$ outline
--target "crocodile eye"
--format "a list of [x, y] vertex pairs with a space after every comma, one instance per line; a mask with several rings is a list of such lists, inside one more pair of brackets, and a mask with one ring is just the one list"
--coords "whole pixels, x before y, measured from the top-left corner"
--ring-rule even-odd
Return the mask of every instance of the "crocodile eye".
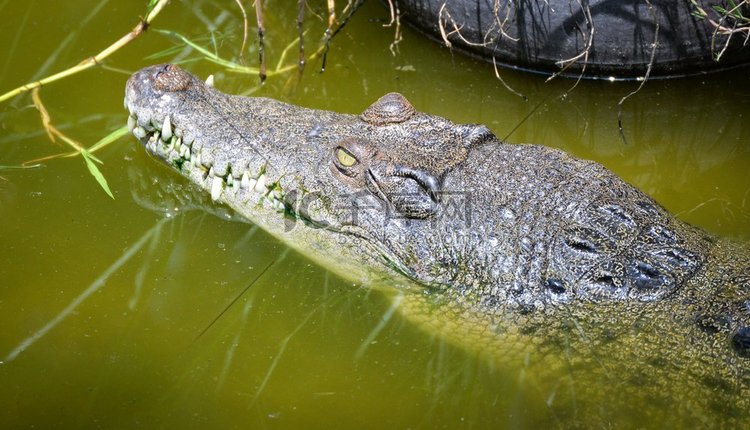
[[335, 152], [337, 160], [342, 166], [347, 167], [351, 167], [358, 164], [358, 160], [348, 151], [342, 147], [338, 147]]

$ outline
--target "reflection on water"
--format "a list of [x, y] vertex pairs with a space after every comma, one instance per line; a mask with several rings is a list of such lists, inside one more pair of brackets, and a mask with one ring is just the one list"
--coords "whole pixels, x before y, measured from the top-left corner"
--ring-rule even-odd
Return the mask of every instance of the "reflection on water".
[[[150, 159], [132, 139], [125, 139], [97, 154], [116, 198], [113, 202], [96, 186], [81, 159], [55, 159], [36, 169], [0, 169], [0, 319], [0, 374], [5, 426], [237, 426], [251, 424], [284, 427], [508, 427], [621, 425], [627, 427], [661, 422], [691, 426], [747, 418], [735, 391], [748, 386], [746, 370], [727, 386], [694, 369], [711, 369], [712, 363], [692, 356], [690, 368], [672, 370], [669, 363], [619, 365], [616, 345], [603, 346], [584, 360], [564, 356], [577, 345], [554, 347], [543, 332], [508, 334], [507, 353], [482, 354], [449, 336], [439, 336], [431, 322], [445, 319], [446, 308], [435, 306], [410, 313], [413, 306], [425, 306], [414, 297], [344, 282], [201, 196], [190, 196], [188, 183]], [[200, 76], [215, 73], [217, 86], [226, 92], [252, 92], [315, 108], [357, 113], [387, 91], [401, 91], [420, 109], [462, 122], [487, 123], [500, 137], [517, 128], [508, 141], [542, 143], [599, 161], [685, 219], [723, 237], [750, 239], [749, 127], [750, 87], [741, 71], [671, 82], [650, 82], [621, 107], [625, 144], [617, 127], [618, 101], [635, 88], [635, 83], [584, 82], [562, 98], [573, 83], [502, 72], [506, 81], [529, 98], [528, 102], [510, 93], [494, 77], [493, 67], [463, 59], [408, 31], [396, 57], [389, 54], [391, 31], [374, 18], [388, 18], [385, 9], [369, 2], [333, 44], [325, 74], [311, 60], [301, 78], [294, 74], [271, 78], [260, 88], [256, 77], [226, 73], [154, 31], [114, 57], [107, 66], [44, 88], [41, 95], [58, 128], [90, 144], [125, 122], [121, 101], [126, 74], [116, 72], [176, 58]], [[0, 2], [0, 14], [19, 18], [0, 29], [0, 40], [13, 41], [0, 48], [0, 91], [74, 64], [130, 30], [143, 5], [130, 2], [97, 9], [85, 2]], [[179, 31], [231, 58], [241, 43], [241, 14], [219, 1], [173, 2], [154, 26]], [[48, 143], [27, 95], [0, 106], [0, 166], [10, 166], [65, 150]], [[272, 5], [267, 14], [267, 54], [272, 64], [296, 35], [294, 7]], [[654, 396], [653, 373], [636, 374], [632, 369], [657, 369], [703, 384], [658, 379], [664, 392]], [[310, 14], [309, 47], [314, 45], [324, 26]], [[96, 16], [78, 28], [81, 10]], [[695, 398], [707, 399], [691, 412]], [[168, 48], [160, 58], [145, 58]], [[679, 390], [704, 390], [697, 395]]]

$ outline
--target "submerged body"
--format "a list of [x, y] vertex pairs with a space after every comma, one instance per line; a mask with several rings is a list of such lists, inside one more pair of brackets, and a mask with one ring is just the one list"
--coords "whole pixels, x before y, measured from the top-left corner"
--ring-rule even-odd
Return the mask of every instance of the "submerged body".
[[[207, 192], [295, 248], [343, 276], [368, 284], [387, 284], [405, 290], [401, 304], [411, 318], [454, 339], [511, 359], [547, 363], [564, 354], [569, 367], [594, 363], [604, 355], [622, 363], [628, 379], [646, 377], [656, 395], [670, 397], [678, 379], [682, 390], [719, 386], [723, 391], [710, 400], [696, 394], [694, 410], [722, 406], [743, 411], [750, 378], [750, 259], [743, 248], [715, 238], [674, 218], [653, 200], [596, 163], [578, 160], [558, 150], [532, 145], [504, 145], [484, 126], [455, 124], [443, 118], [416, 112], [406, 99], [394, 93], [385, 96], [357, 116], [307, 109], [268, 99], [225, 95], [175, 66], [154, 66], [136, 73], [128, 82], [125, 101], [131, 113], [130, 127], [149, 152], [166, 161]], [[588, 378], [608, 378], [613, 369], [598, 365], [586, 371]], [[623, 403], [637, 385], [618, 386]], [[538, 373], [539, 378], [564, 366], [557, 363]]]

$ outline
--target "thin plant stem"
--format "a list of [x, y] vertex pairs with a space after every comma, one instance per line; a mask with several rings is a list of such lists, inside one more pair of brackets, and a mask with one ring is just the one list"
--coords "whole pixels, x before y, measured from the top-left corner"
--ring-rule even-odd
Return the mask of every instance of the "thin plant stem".
[[299, 0], [298, 8], [297, 25], [299, 45], [299, 60], [298, 65], [301, 72], [303, 70], [306, 62], [305, 58], [304, 49], [304, 32], [303, 28], [305, 5], [305, 0]]
[[[122, 126], [109, 134], [85, 150], [90, 154], [91, 154], [107, 146], [130, 133], [127, 126]], [[32, 165], [36, 165], [41, 162], [59, 158], [68, 158], [77, 156], [81, 154], [80, 150], [75, 150], [70, 152], [54, 154], [24, 162], [22, 165], [24, 167]]]
[[35, 89], [78, 73], [93, 67], [99, 64], [108, 57], [144, 33], [153, 20], [167, 4], [170, 0], [158, 0], [158, 1], [143, 20], [138, 23], [132, 30], [117, 41], [96, 55], [92, 57], [87, 58], [77, 65], [47, 77], [40, 80], [28, 83], [8, 92], [4, 94], [0, 95], [0, 103], [25, 92]]
[[248, 36], [248, 21], [246, 11], [243, 5], [241, 0], [235, 0], [242, 14], [243, 18], [243, 35], [242, 44], [240, 50], [240, 60], [244, 59], [244, 53]]
[[[225, 67], [227, 71], [232, 72], [250, 74], [254, 74], [258, 73], [258, 69], [252, 67], [244, 66], [229, 60], [220, 57], [189, 39], [185, 36], [173, 31], [168, 30], [154, 29], [154, 31], [177, 39], [194, 49], [204, 56], [205, 60], [210, 61], [221, 66]], [[266, 72], [266, 76], [269, 77], [285, 73], [299, 66], [296, 64], [288, 64], [288, 65], [272, 70]], [[309, 60], [315, 59], [323, 52], [324, 48], [322, 46], [310, 56]]]
[[259, 68], [258, 72], [259, 76], [261, 82], [264, 82], [267, 76], [266, 72], [265, 53], [265, 44], [264, 40], [265, 30], [262, 7], [260, 0], [255, 0], [256, 17], [258, 28], [258, 42], [259, 48], [258, 52], [259, 58]]
[[56, 138], [58, 138], [74, 148], [83, 158], [90, 173], [108, 195], [114, 200], [114, 197], [105, 178], [95, 163], [103, 164], [102, 161], [94, 156], [78, 142], [70, 138], [60, 131], [52, 124], [50, 115], [43, 104], [39, 95], [39, 87], [32, 89], [32, 99], [35, 107], [40, 113], [42, 124], [50, 140], [54, 143]]

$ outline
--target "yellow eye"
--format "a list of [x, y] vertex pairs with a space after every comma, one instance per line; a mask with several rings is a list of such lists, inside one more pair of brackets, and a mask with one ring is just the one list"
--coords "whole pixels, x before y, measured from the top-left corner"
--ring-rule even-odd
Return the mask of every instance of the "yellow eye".
[[349, 152], [343, 148], [339, 147], [335, 150], [338, 162], [343, 166], [346, 167], [351, 167], [357, 164], [358, 160]]

